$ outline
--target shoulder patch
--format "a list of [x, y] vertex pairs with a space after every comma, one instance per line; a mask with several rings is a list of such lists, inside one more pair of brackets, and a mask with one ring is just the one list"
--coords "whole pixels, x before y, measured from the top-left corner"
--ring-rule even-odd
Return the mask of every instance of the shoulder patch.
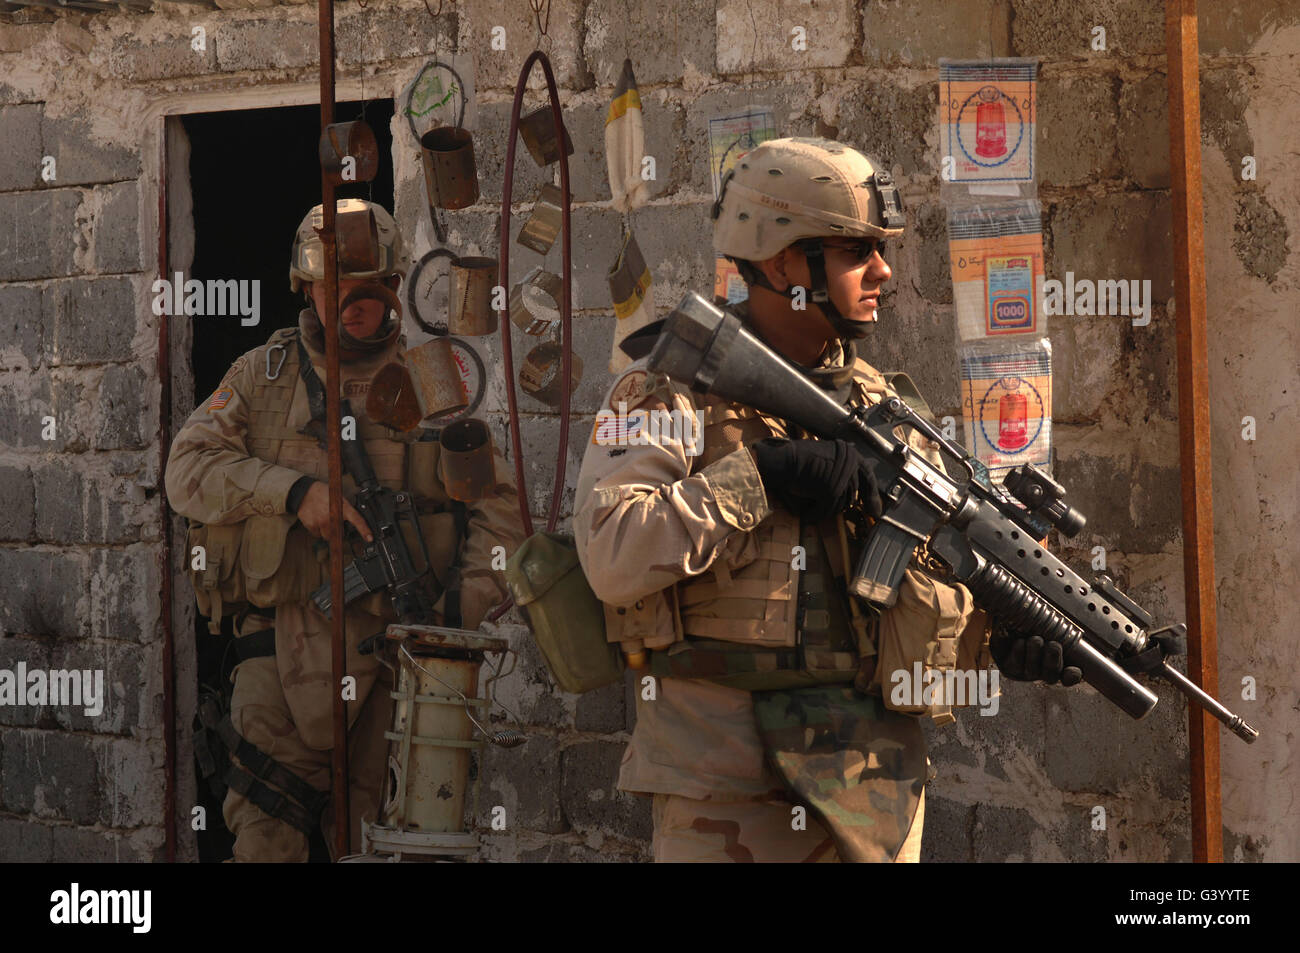
[[623, 403], [628, 410], [634, 408], [648, 396], [649, 392], [646, 385], [651, 376], [646, 370], [642, 369], [628, 371], [616, 382], [611, 391], [609, 401], [609, 409], [616, 412], [620, 410], [619, 404]]
[[227, 405], [234, 395], [233, 389], [227, 388], [222, 388], [214, 392], [208, 406], [208, 411], [218, 410], [222, 409]]

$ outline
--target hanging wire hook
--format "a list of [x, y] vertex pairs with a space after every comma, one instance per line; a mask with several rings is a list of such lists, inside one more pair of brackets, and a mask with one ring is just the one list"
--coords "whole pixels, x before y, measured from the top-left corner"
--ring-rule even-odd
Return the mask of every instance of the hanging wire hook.
[[436, 18], [441, 15], [443, 8], [444, 0], [439, 0], [438, 4], [438, 8], [436, 12], [430, 9], [428, 0], [423, 0], [425, 7], [431, 18]]
[[462, 692], [442, 679], [437, 675], [420, 664], [403, 641], [400, 645], [401, 651], [413, 666], [453, 693], [462, 701], [466, 715], [471, 722], [491, 743], [500, 747], [511, 748], [523, 743], [527, 738], [522, 731], [512, 728], [495, 731], [486, 727], [475, 718], [471, 710], [471, 700]]
[[[548, 38], [549, 22], [549, 17], [551, 10], [551, 0], [528, 0], [529, 5], [533, 12], [537, 28], [537, 36], [535, 47], [540, 49], [541, 39]], [[545, 13], [545, 20], [543, 21], [543, 9]]]

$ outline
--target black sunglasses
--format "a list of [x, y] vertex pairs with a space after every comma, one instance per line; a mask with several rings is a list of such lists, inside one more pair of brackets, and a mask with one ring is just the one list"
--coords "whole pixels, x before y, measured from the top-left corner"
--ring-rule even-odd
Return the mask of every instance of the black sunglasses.
[[882, 239], [874, 237], [865, 237], [863, 238], [838, 238], [834, 240], [834, 244], [823, 242], [823, 247], [827, 249], [832, 248], [850, 253], [858, 264], [863, 264], [870, 260], [873, 254], [878, 252], [883, 260], [886, 254], [886, 242]]

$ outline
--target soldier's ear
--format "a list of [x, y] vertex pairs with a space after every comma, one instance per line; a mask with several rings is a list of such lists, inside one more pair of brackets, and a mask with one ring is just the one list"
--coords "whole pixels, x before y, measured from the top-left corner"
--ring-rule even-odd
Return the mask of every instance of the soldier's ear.
[[789, 275], [789, 269], [792, 263], [792, 248], [787, 247], [771, 257], [757, 263], [758, 268], [771, 288], [779, 292], [783, 292], [792, 285], [792, 281]]

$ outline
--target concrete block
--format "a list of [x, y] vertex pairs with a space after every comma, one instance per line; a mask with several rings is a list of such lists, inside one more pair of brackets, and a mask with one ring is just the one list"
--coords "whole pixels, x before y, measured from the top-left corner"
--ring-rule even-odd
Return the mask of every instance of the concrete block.
[[216, 67], [219, 72], [233, 72], [252, 70], [297, 68], [316, 64], [319, 60], [319, 40], [314, 22], [277, 19], [257, 19], [223, 23], [217, 28], [209, 28], [209, 44], [215, 47]]
[[79, 614], [80, 596], [86, 589], [86, 555], [73, 552], [55, 552], [44, 550], [0, 548], [0, 630], [6, 635], [22, 635], [78, 639], [89, 634], [89, 621]]
[[11, 541], [26, 541], [33, 535], [35, 528], [36, 499], [32, 471], [26, 467], [0, 466], [0, 499], [5, 500], [5, 506], [0, 511], [0, 539]]
[[[82, 671], [82, 699], [86, 700], [85, 672], [90, 671], [94, 690], [98, 690], [97, 672], [103, 672], [103, 693], [94, 705], [87, 704], [53, 707], [49, 710], [57, 726], [70, 730], [119, 735], [134, 735], [140, 729], [156, 724], [161, 715], [161, 693], [159, 654], [154, 647], [119, 643], [59, 643], [51, 648], [50, 668]], [[99, 709], [97, 714], [87, 714], [88, 709]]]
[[[474, 134], [474, 147], [480, 187], [479, 206], [493, 207], [499, 212], [503, 189], [512, 101], [478, 103], [478, 128]], [[516, 136], [516, 146], [512, 198], [513, 203], [531, 203], [541, 184], [560, 180], [558, 163], [543, 167], [537, 166], [520, 137]], [[576, 177], [576, 167], [586, 162], [594, 162], [593, 155], [603, 156], [603, 132], [599, 148], [588, 138], [580, 137], [576, 128], [568, 128], [576, 153], [569, 157], [571, 185]], [[544, 96], [540, 99], [526, 97], [520, 112], [521, 117], [546, 103]], [[567, 129], [574, 120], [574, 106], [562, 104], [562, 113]], [[526, 213], [512, 210], [512, 217]]]
[[1151, 280], [1152, 300], [1157, 303], [1167, 302], [1172, 295], [1173, 264], [1168, 196], [1162, 193], [1142, 192], [1125, 192], [1097, 197], [1088, 196], [1048, 206], [1044, 211], [1044, 229], [1051, 234], [1051, 249], [1046, 262], [1047, 276], [1064, 281], [1066, 271], [1073, 271], [1076, 279], [1109, 280]]
[[35, 496], [35, 531], [40, 541], [56, 543], [74, 543], [85, 541], [84, 490], [82, 475], [75, 467], [64, 465], [38, 466], [33, 473]]
[[1201, 55], [1260, 55], [1264, 50], [1281, 55], [1286, 55], [1274, 41], [1277, 35], [1300, 21], [1300, 12], [1290, 0], [1237, 0], [1229, 6], [1201, 7], [1198, 18], [1198, 44]]
[[[854, 36], [849, 26], [856, 17], [853, 0], [832, 0], [828, 3], [815, 5], [791, 2], [769, 4], [759, 16], [745, 0], [716, 0], [716, 48], [717, 72], [723, 74], [764, 70], [797, 70], [847, 66], [853, 48]], [[795, 29], [803, 31], [796, 37]]]
[[[527, 415], [521, 420], [524, 463], [529, 507], [535, 521], [542, 519], [550, 512], [555, 472], [556, 451], [559, 441], [559, 417]], [[566, 457], [566, 478], [560, 504], [560, 519], [565, 526], [573, 511], [574, 488], [582, 459], [594, 425], [594, 416], [579, 416], [571, 419], [569, 448]]]
[[[815, 95], [812, 77], [794, 76], [779, 82], [757, 83], [726, 83], [707, 87], [696, 96], [685, 100], [686, 115], [685, 136], [691, 165], [688, 191], [706, 196], [712, 202], [713, 192], [708, 136], [708, 120], [743, 114], [752, 107], [764, 106], [772, 109], [776, 137], [815, 135], [817, 126], [812, 107]], [[702, 212], [707, 223], [707, 206]]]
[[1052, 316], [1048, 321], [1052, 350], [1053, 385], [1052, 406], [1053, 420], [1060, 422], [1096, 421], [1101, 410], [1124, 385], [1124, 364], [1122, 346], [1125, 333], [1121, 318], [1076, 316]]
[[[1115, 177], [1119, 171], [1117, 152], [1117, 80], [1101, 75], [1047, 75], [1040, 80], [1037, 138], [1039, 155], [1038, 176], [1040, 185], [1071, 186]], [[1150, 143], [1152, 133], [1150, 129], [1144, 137]]]
[[[634, 235], [651, 272], [655, 310], [660, 317], [665, 316], [689, 290], [711, 298], [715, 265], [708, 203], [686, 205], [660, 205], [643, 208], [635, 213]], [[616, 246], [608, 246], [599, 252], [600, 267], [606, 271], [613, 264]], [[610, 300], [606, 281], [602, 306]]]
[[[857, 342], [857, 354], [880, 371], [906, 371], [937, 415], [952, 414], [960, 418], [959, 365], [953, 352], [955, 336], [952, 312], [949, 307], [920, 308], [901, 303], [898, 298], [904, 294], [887, 283], [876, 323], [866, 338]], [[911, 280], [904, 274], [902, 281]]]
[[862, 7], [863, 60], [870, 65], [937, 66], [940, 58], [961, 58], [982, 59], [1010, 56], [1010, 3], [1006, 0], [975, 0], [957, 4], [946, 3], [942, 0], [868, 0]]
[[45, 359], [45, 321], [41, 304], [42, 288], [34, 285], [0, 285], [0, 368], [13, 370], [20, 373], [30, 371], [40, 366]]
[[144, 268], [139, 233], [139, 191], [137, 181], [128, 181], [96, 188], [99, 207], [92, 224], [94, 251], [94, 267], [101, 272], [135, 272]]
[[6, 780], [2, 794], [6, 811], [14, 813], [29, 813], [38, 818], [66, 820], [85, 825], [111, 823], [112, 813], [106, 792], [111, 791], [111, 781], [104, 777], [103, 744], [90, 736], [49, 731], [24, 729], [7, 731], [3, 756], [3, 773]]
[[1028, 862], [1036, 859], [1028, 848], [1032, 837], [1040, 829], [1030, 813], [1025, 810], [982, 804], [973, 806], [974, 822], [970, 829], [971, 845], [971, 859], [977, 863], [1002, 862]]
[[40, 135], [44, 153], [56, 158], [56, 185], [61, 186], [89, 184], [138, 178], [141, 173], [141, 156], [135, 149], [115, 142], [107, 142], [94, 138], [91, 125], [79, 116], [66, 116], [54, 117], [44, 113], [41, 118]]
[[0, 105], [0, 191], [40, 188], [43, 184], [41, 177], [42, 152], [40, 131], [41, 119], [44, 108], [42, 104]]
[[147, 399], [148, 392], [152, 390], [143, 373], [138, 367], [130, 365], [110, 365], [105, 368], [96, 399], [94, 415], [98, 422], [94, 443], [95, 449], [140, 449], [147, 445], [145, 414], [150, 405]]
[[[340, 16], [336, 26], [336, 49], [340, 61], [351, 64], [380, 62], [422, 55], [435, 49], [445, 51], [451, 48], [456, 35], [459, 7], [446, 4], [440, 17], [431, 20], [428, 10], [422, 5], [389, 8], [383, 16], [373, 16], [355, 7]], [[312, 44], [316, 43], [315, 18], [307, 25]], [[316, 61], [319, 53], [313, 53], [312, 62]], [[435, 1], [430, 6], [434, 11], [438, 8]]]
[[[110, 739], [104, 744], [102, 776], [99, 780], [108, 812], [108, 819], [103, 822], [115, 827], [131, 828], [158, 824], [164, 813], [164, 786], [158, 782], [162, 772], [162, 745], [150, 743], [132, 739]], [[159, 713], [153, 712], [152, 717], [156, 724]]]
[[711, 76], [715, 71], [715, 45], [717, 41], [715, 4], [707, 2], [674, 5], [626, 4], [613, 0], [597, 0], [587, 5], [584, 15], [582, 50], [584, 60], [593, 75], [597, 86], [614, 86], [620, 76], [624, 59], [631, 56], [638, 84], [675, 83], [685, 75]]
[[[937, 178], [939, 172], [938, 135], [938, 88], [933, 81], [910, 87], [901, 84], [883, 83], [874, 79], [833, 85], [817, 102], [822, 121], [834, 128], [836, 139], [859, 150], [883, 163], [889, 169], [900, 168], [904, 176]], [[783, 127], [778, 130], [783, 135], [800, 135], [805, 133], [787, 132]]]
[[615, 832], [623, 837], [649, 839], [653, 830], [649, 799], [617, 790], [617, 777], [624, 745], [615, 742], [593, 741], [572, 745], [562, 752], [563, 770], [561, 801], [566, 820], [579, 829], [594, 829]]
[[65, 365], [130, 361], [133, 357], [131, 345], [136, 323], [135, 289], [130, 279], [123, 277], [106, 277], [53, 282], [45, 284], [43, 308], [49, 333], [43, 345], [52, 365]]
[[1186, 796], [1186, 713], [1180, 695], [1167, 686], [1156, 689], [1165, 699], [1142, 721], [1136, 721], [1087, 685], [1049, 694], [1045, 745], [1047, 774], [1058, 789], [1071, 792], [1096, 792], [1100, 795], [1126, 793], [1143, 784], [1152, 784], [1161, 797], [1176, 800]]
[[905, 233], [902, 242], [919, 243], [919, 279], [921, 295], [928, 301], [937, 304], [952, 304], [952, 282], [947, 229], [947, 212], [941, 205], [924, 205], [911, 211], [909, 217], [913, 227], [909, 233]]
[[[1170, 184], [1168, 148], [1155, 148], [1156, 142], [1168, 142], [1167, 81], [1164, 75], [1155, 73], [1138, 80], [1122, 80], [1119, 96], [1116, 144], [1123, 174], [1144, 189], [1168, 189]], [[1206, 114], [1206, 103], [1203, 97], [1202, 106], [1203, 125], [1209, 125]]]
[[[511, 646], [518, 654], [515, 672], [497, 684], [493, 691], [501, 704], [517, 715], [523, 725], [556, 728], [568, 727], [572, 722], [571, 707], [565, 703], [570, 698], [559, 691], [551, 680], [546, 664], [531, 633], [524, 624], [502, 624], [498, 627], [497, 634], [509, 639]], [[509, 611], [506, 618], [517, 615], [518, 608]]]
[[89, 624], [94, 638], [146, 644], [155, 641], [159, 634], [160, 604], [149, 595], [161, 591], [153, 545], [141, 544], [120, 550], [110, 549], [99, 550], [89, 572], [89, 585], [82, 588], [89, 593]]
[[[528, 5], [506, 0], [479, 0], [470, 7], [456, 9], [464, 17], [459, 26], [459, 48], [475, 56], [476, 90], [501, 89], [513, 92], [524, 60], [535, 47], [538, 29], [532, 10]], [[551, 5], [546, 39], [541, 44], [550, 59], [557, 86], [564, 88], [591, 88], [590, 75], [581, 58], [580, 32], [582, 21], [582, 3], [578, 0], [556, 0]], [[534, 64], [527, 88], [545, 93], [546, 85], [541, 66]], [[494, 49], [492, 43], [494, 27], [504, 27], [505, 49]]]
[[26, 704], [28, 680], [17, 681], [20, 664], [24, 666], [24, 672], [29, 673], [39, 670], [48, 671], [50, 664], [52, 640], [21, 637], [0, 638], [0, 670], [14, 673], [15, 687], [19, 695], [14, 704], [0, 705], [0, 724], [8, 728], [56, 728], [53, 709], [47, 706]]
[[[1117, 55], [1163, 54], [1165, 41], [1163, 8], [1138, 0], [1090, 0], [1069, 4], [1044, 3], [1037, 0], [1012, 0], [1012, 43], [1014, 55], [1050, 58], [1090, 58], [1109, 63]], [[1105, 28], [1105, 52], [1092, 50], [1093, 30], [1097, 25]]]
[[492, 748], [487, 751], [482, 809], [484, 817], [490, 817], [492, 808], [499, 805], [505, 808], [507, 829], [516, 832], [523, 830], [552, 834], [563, 833], [568, 827], [561, 812], [560, 798], [561, 757], [556, 739], [545, 735], [533, 734], [524, 746], [509, 750]]
[[970, 832], [974, 822], [975, 806], [961, 804], [935, 795], [931, 787], [927, 790], [922, 832], [921, 863], [963, 863], [969, 861], [971, 852]]
[[54, 859], [51, 840], [53, 828], [25, 819], [0, 818], [0, 854], [10, 863], [45, 863]]
[[[186, 18], [176, 22], [177, 35], [152, 42], [143, 42], [133, 33], [125, 33], [116, 37], [109, 52], [108, 65], [112, 76], [132, 82], [204, 75], [217, 69], [218, 35], [230, 26], [222, 24], [214, 18], [200, 21]], [[192, 28], [202, 26], [207, 32], [203, 51], [192, 49]]]
[[626, 719], [626, 700], [627, 692], [626, 683], [630, 678], [626, 674], [624, 679], [578, 697], [575, 724], [575, 730], [605, 733], [617, 732], [623, 730]]
[[136, 854], [127, 838], [113, 831], [90, 830], [76, 827], [58, 826], [46, 829], [51, 832], [51, 851], [49, 859], [57, 863], [99, 863], [144, 862], [150, 858]]
[[0, 232], [0, 281], [28, 280], [71, 275], [75, 272], [74, 255], [89, 244], [77, 218], [82, 194], [72, 188], [46, 191], [0, 194], [0, 221], [11, 222], [12, 226]]

